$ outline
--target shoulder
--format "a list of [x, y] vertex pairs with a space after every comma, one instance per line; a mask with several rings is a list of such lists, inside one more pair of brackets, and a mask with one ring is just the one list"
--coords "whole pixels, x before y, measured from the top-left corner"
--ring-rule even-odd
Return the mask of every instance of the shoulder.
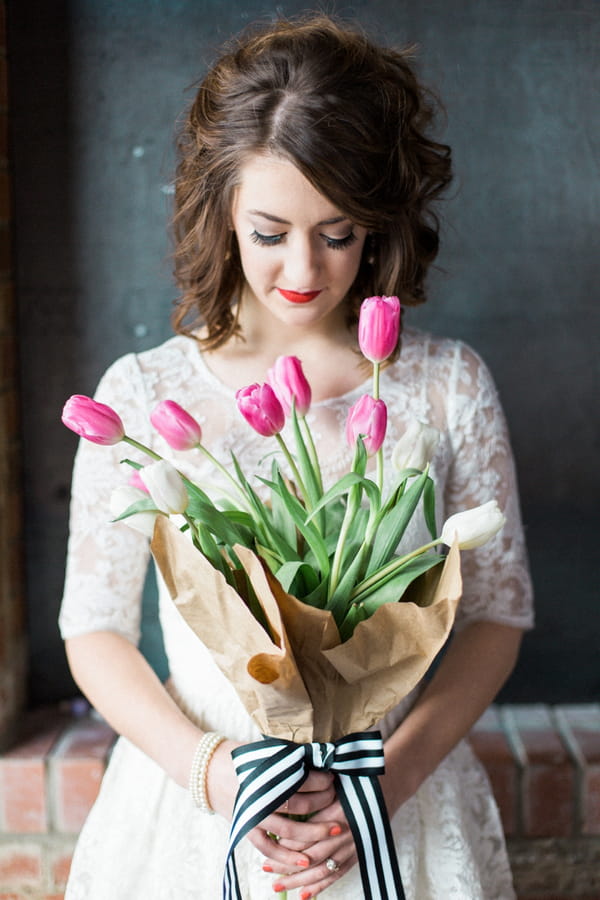
[[411, 327], [406, 327], [403, 332], [401, 354], [396, 366], [399, 372], [402, 368], [418, 370], [422, 378], [448, 385], [479, 378], [482, 373], [484, 377], [489, 377], [489, 371], [484, 361], [477, 351], [460, 339], [440, 336]]
[[120, 357], [111, 364], [103, 375], [100, 384], [125, 382], [133, 384], [139, 387], [143, 385], [150, 387], [158, 380], [167, 378], [175, 373], [183, 378], [186, 369], [194, 366], [196, 354], [199, 355], [197, 344], [193, 339], [179, 335], [175, 335], [155, 347], [139, 352], [130, 352]]

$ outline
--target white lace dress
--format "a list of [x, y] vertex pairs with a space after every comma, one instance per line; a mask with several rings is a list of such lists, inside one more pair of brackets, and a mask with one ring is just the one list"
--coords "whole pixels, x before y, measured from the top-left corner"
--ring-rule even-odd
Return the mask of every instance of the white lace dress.
[[[479, 357], [463, 344], [406, 329], [400, 359], [381, 374], [381, 394], [390, 408], [386, 448], [391, 449], [414, 416], [440, 429], [441, 437], [432, 468], [437, 490], [437, 513], [440, 523], [450, 514], [496, 497], [508, 520], [503, 530], [488, 546], [462, 554], [464, 588], [456, 627], [474, 620], [488, 620], [526, 628], [532, 625], [531, 593], [511, 453], [503, 415], [490, 376]], [[66, 900], [215, 900], [219, 897], [229, 828], [225, 820], [198, 812], [187, 792], [169, 779], [159, 767], [122, 737], [116, 745], [98, 799], [78, 840]], [[391, 821], [407, 900], [508, 900], [514, 896], [500, 822], [486, 776], [465, 742], [459, 744]], [[139, 637], [141, 592], [149, 555], [146, 539], [123, 524], [109, 524], [108, 500], [113, 487], [127, 481], [131, 470], [120, 464], [126, 445], [106, 448], [82, 441], [75, 463], [67, 578], [60, 623], [64, 638], [96, 630], [114, 630], [135, 643]], [[199, 451], [176, 453], [150, 428], [149, 413], [160, 400], [174, 399], [196, 417], [203, 427], [203, 443], [226, 464], [232, 449], [248, 474], [269, 466], [270, 441], [255, 434], [235, 408], [234, 392], [209, 371], [195, 341], [177, 335], [158, 348], [119, 359], [103, 377], [96, 397], [120, 412], [128, 433], [173, 461], [206, 488], [219, 489], [215, 472]], [[165, 592], [160, 593], [160, 615], [174, 696], [201, 726], [243, 741], [258, 739], [259, 732], [202, 644], [193, 636]], [[343, 437], [347, 408], [369, 387], [368, 383], [342, 397], [314, 404], [308, 416], [328, 482], [349, 470], [352, 457]], [[262, 872], [262, 858], [246, 840], [236, 851], [243, 900], [273, 898], [273, 877]], [[322, 895], [326, 900], [361, 900], [363, 895], [357, 866]], [[384, 737], [396, 726], [414, 699], [409, 696], [380, 724]], [[429, 540], [423, 524], [415, 522], [403, 541], [411, 548]]]

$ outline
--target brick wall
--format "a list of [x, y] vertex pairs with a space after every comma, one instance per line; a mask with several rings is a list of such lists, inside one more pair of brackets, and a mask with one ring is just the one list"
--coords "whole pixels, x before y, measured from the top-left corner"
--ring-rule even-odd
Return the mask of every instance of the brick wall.
[[22, 564], [20, 463], [17, 366], [16, 310], [11, 269], [11, 200], [8, 137], [8, 87], [6, 45], [5, 4], [0, 0], [0, 746], [7, 741], [19, 711], [24, 703], [26, 650]]
[[[581, 706], [492, 706], [473, 730], [470, 742], [487, 769], [500, 808], [508, 840], [519, 900], [600, 900], [600, 704]], [[74, 717], [59, 709], [33, 713], [23, 738], [0, 759], [0, 900], [61, 900], [76, 836], [96, 794], [115, 737], [110, 728], [93, 716]]]

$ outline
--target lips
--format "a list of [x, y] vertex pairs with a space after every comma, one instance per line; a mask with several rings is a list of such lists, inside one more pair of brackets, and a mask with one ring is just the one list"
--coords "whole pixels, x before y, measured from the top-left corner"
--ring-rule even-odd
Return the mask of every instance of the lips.
[[298, 292], [286, 290], [278, 288], [279, 293], [287, 300], [290, 302], [298, 304], [307, 303], [316, 298], [321, 292], [321, 290], [304, 292]]

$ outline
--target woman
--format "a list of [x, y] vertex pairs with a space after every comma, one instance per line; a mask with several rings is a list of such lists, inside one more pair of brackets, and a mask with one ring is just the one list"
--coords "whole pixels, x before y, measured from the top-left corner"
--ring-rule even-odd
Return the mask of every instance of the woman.
[[[235, 409], [235, 388], [260, 381], [281, 353], [298, 356], [314, 392], [310, 419], [328, 482], [340, 477], [351, 465], [341, 437], [346, 409], [363, 391], [366, 375], [357, 352], [356, 324], [359, 301], [371, 294], [398, 295], [406, 307], [424, 300], [424, 276], [438, 249], [438, 227], [431, 205], [451, 180], [449, 149], [428, 136], [433, 107], [410, 67], [408, 54], [375, 46], [361, 33], [321, 16], [251, 30], [223, 53], [199, 87], [180, 136], [175, 215], [176, 275], [182, 296], [173, 318], [178, 335], [156, 349], [119, 359], [103, 378], [96, 398], [119, 409], [128, 430], [203, 484], [217, 479], [206, 460], [174, 451], [148, 428], [148, 414], [160, 400], [175, 399], [202, 423], [204, 444], [226, 464], [233, 449], [249, 472], [260, 472], [265, 440], [251, 433]], [[121, 735], [96, 805], [80, 838], [66, 895], [69, 899], [219, 897], [229, 823], [237, 785], [230, 754], [234, 747], [260, 736], [229, 684], [161, 591], [161, 616], [171, 680], [164, 688], [137, 650], [141, 587], [148, 558], [147, 540], [121, 525], [111, 525], [105, 497], [124, 474], [117, 467], [123, 451], [84, 445], [78, 452], [74, 476], [71, 537], [61, 626], [72, 671], [83, 692]], [[440, 518], [495, 497], [508, 518], [503, 532], [486, 547], [463, 554], [464, 591], [454, 637], [433, 677], [397, 706], [380, 725], [385, 741], [386, 773], [381, 780], [408, 899], [506, 900], [514, 896], [500, 822], [485, 776], [462, 739], [498, 691], [514, 665], [523, 629], [531, 626], [531, 600], [511, 452], [495, 390], [481, 359], [464, 345], [406, 329], [394, 360], [383, 372], [381, 390], [389, 408], [388, 446], [393, 446], [415, 416], [438, 429], [441, 437], [432, 466]], [[291, 889], [303, 900], [320, 895], [351, 900], [363, 897], [352, 835], [328, 774], [316, 771], [286, 805], [254, 828], [236, 852], [242, 896], [251, 900]], [[195, 808], [187, 789], [199, 741], [215, 731], [227, 739], [209, 744], [204, 761], [207, 803], [218, 815], [211, 817]], [[416, 522], [405, 539], [410, 547], [427, 541]], [[312, 814], [309, 821], [294, 821], [281, 813]]]

